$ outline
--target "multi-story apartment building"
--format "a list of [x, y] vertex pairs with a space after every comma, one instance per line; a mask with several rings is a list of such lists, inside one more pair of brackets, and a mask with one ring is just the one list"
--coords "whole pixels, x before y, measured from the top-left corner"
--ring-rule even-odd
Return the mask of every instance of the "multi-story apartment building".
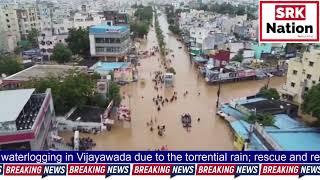
[[43, 2], [45, 3], [39, 3], [38, 6], [38, 10], [40, 22], [41, 35], [45, 34], [45, 36], [52, 36], [53, 32], [53, 24], [52, 20], [53, 12], [53, 4]]
[[20, 35], [18, 21], [16, 11], [17, 6], [14, 4], [0, 4], [0, 51], [6, 51], [10, 52], [14, 51], [17, 46], [17, 45], [21, 38]]
[[105, 60], [116, 60], [116, 61], [125, 59], [130, 48], [130, 30], [128, 26], [115, 26], [104, 24], [94, 26], [90, 27], [89, 34], [90, 44], [90, 48], [91, 56], [98, 57]]
[[300, 56], [293, 60], [289, 61], [286, 83], [280, 91], [283, 97], [300, 104], [302, 103], [305, 93], [312, 88], [312, 87], [320, 82], [320, 48], [311, 47]]
[[17, 14], [19, 25], [20, 33], [22, 38], [26, 39], [29, 32], [33, 29], [40, 31], [40, 23], [39, 19], [40, 19], [38, 12], [37, 7], [33, 5], [24, 5], [17, 8]]

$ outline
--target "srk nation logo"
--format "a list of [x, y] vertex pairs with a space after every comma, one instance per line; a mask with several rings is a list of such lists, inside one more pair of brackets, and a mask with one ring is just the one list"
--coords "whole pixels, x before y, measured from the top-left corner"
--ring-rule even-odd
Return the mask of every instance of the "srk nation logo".
[[293, 43], [297, 42], [301, 43], [302, 42], [308, 43], [309, 42], [315, 43], [319, 42], [319, 0], [301, 1], [288, 1], [260, 0], [259, 7], [259, 40], [261, 43], [268, 42], [280, 42], [278, 43], [289, 42]]

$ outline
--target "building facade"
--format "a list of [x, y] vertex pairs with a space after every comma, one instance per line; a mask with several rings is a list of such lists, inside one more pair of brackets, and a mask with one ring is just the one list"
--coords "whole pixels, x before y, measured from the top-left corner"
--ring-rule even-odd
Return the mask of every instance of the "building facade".
[[130, 48], [130, 30], [128, 26], [112, 26], [105, 24], [100, 24], [102, 25], [98, 25], [90, 27], [89, 33], [90, 45], [90, 50], [91, 56], [96, 57], [103, 60], [111, 60], [116, 61], [120, 60], [125, 60]]
[[27, 36], [29, 32], [33, 29], [35, 29], [38, 31], [40, 31], [40, 24], [37, 7], [32, 5], [25, 5], [27, 6], [22, 6], [17, 9], [17, 14], [19, 25], [20, 34], [22, 38], [27, 39]]
[[104, 11], [103, 14], [106, 21], [107, 22], [112, 23], [114, 25], [127, 25], [129, 23], [128, 16], [126, 13], [122, 13], [121, 11], [121, 13], [117, 11]]
[[320, 82], [320, 48], [315, 48], [311, 47], [310, 50], [304, 53], [299, 57], [289, 62], [287, 77], [286, 83], [280, 91], [283, 97], [291, 101], [301, 104], [303, 100], [305, 93], [312, 88], [312, 87]]
[[13, 52], [17, 46], [18, 42], [22, 39], [21, 38], [19, 30], [19, 27], [16, 10], [17, 6], [13, 4], [4, 4], [0, 6], [0, 52], [2, 51], [9, 52]]

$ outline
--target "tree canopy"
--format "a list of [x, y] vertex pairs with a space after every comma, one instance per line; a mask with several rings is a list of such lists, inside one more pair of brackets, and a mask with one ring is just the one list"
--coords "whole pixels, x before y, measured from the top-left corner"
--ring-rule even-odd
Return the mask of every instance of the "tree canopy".
[[70, 29], [69, 30], [69, 35], [66, 40], [67, 44], [68, 42], [68, 47], [69, 47], [73, 54], [78, 54], [84, 56], [85, 56], [89, 55], [90, 51], [89, 30], [87, 29], [78, 28], [80, 29], [72, 28]]
[[143, 38], [141, 37], [143, 37], [148, 33], [149, 29], [148, 25], [145, 23], [138, 21], [136, 22], [131, 22], [130, 25], [131, 32], [133, 32], [135, 37]]
[[240, 53], [238, 53], [238, 54], [234, 56], [231, 60], [232, 61], [240, 62], [240, 64], [243, 60], [243, 55]]
[[273, 116], [270, 114], [258, 114], [254, 115], [251, 115], [247, 120], [248, 122], [252, 124], [256, 122], [264, 126], [271, 126], [273, 125], [275, 121]]
[[22, 70], [23, 69], [21, 64], [18, 62], [18, 58], [16, 56], [12, 55], [0, 55], [0, 77], [3, 74], [8, 75], [6, 76], [14, 74]]
[[61, 114], [67, 112], [71, 108], [75, 106], [81, 107], [87, 103], [89, 98], [91, 97], [94, 91], [95, 83], [90, 77], [90, 76], [84, 73], [78, 73], [72, 71], [65, 77], [52, 77], [46, 78], [34, 79], [26, 83], [25, 86], [27, 88], [35, 88], [37, 92], [42, 93], [48, 88], [51, 88], [52, 91], [54, 104], [56, 112]]
[[59, 44], [56, 44], [53, 50], [53, 54], [52, 54], [51, 58], [59, 63], [65, 63], [70, 61], [71, 59], [72, 53], [70, 49], [63, 44], [61, 43], [57, 43]]
[[32, 28], [30, 32], [29, 32], [27, 36], [27, 40], [31, 43], [32, 47], [34, 48], [38, 47], [38, 41], [39, 31], [36, 29]]
[[176, 72], [174, 68], [172, 67], [171, 67], [167, 69], [167, 72], [172, 73], [175, 75], [176, 75]]
[[138, 37], [141, 38], [148, 34], [149, 28], [150, 24], [151, 25], [153, 17], [153, 10], [151, 6], [138, 6], [134, 14], [134, 18], [130, 21], [130, 29], [134, 36], [134, 37]]
[[155, 18], [155, 26], [156, 36], [159, 44], [160, 50], [161, 55], [164, 56], [165, 54], [165, 47], [164, 36], [162, 31], [158, 20], [158, 16], [156, 12], [155, 15], [156, 13]]
[[302, 110], [305, 114], [306, 113], [310, 114], [315, 117], [319, 120], [320, 120], [320, 84], [316, 84], [318, 85], [313, 86], [306, 94], [304, 98], [304, 101], [302, 105]]
[[259, 92], [260, 95], [265, 98], [271, 100], [279, 100], [280, 98], [280, 96], [277, 90], [278, 89], [272, 88], [268, 88], [265, 86], [261, 88]]
[[113, 100], [115, 105], [118, 105], [116, 106], [120, 105], [122, 98], [120, 92], [120, 88], [116, 83], [112, 82], [109, 85], [109, 89], [107, 93], [107, 102], [109, 103]]

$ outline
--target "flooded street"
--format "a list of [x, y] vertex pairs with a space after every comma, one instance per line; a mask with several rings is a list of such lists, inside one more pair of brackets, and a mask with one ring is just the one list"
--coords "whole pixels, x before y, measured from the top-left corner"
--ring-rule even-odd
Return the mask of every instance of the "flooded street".
[[[164, 145], [167, 145], [169, 150], [234, 150], [233, 143], [233, 137], [227, 123], [215, 115], [218, 85], [207, 85], [203, 77], [199, 77], [197, 69], [191, 62], [187, 51], [182, 44], [172, 34], [168, 32], [168, 25], [165, 16], [161, 14], [159, 21], [165, 37], [166, 47], [174, 51], [167, 56], [172, 60], [172, 66], [176, 72], [174, 88], [163, 88], [156, 92], [152, 81], [153, 75], [150, 74], [160, 69], [159, 54], [140, 60], [141, 66], [138, 67], [140, 79], [145, 79], [145, 84], [137, 82], [122, 87], [121, 90], [125, 97], [121, 102], [130, 108], [132, 112], [132, 117], [131, 128], [113, 127], [110, 132], [104, 132], [97, 135], [83, 134], [84, 137], [90, 136], [95, 141], [97, 145], [94, 150], [153, 150], [159, 148]], [[263, 86], [267, 83], [267, 79], [258, 81], [245, 81], [237, 83], [232, 83], [222, 84], [221, 91], [220, 101], [225, 102], [232, 99], [255, 94]], [[178, 100], [171, 103], [166, 103], [159, 113], [152, 100], [155, 96], [160, 95], [170, 99], [175, 90], [178, 94]], [[146, 43], [142, 45], [142, 50], [148, 50], [157, 44], [155, 29], [151, 27]], [[192, 124], [191, 131], [187, 132], [183, 127], [180, 118], [182, 113], [190, 113], [192, 117]], [[273, 77], [269, 86], [279, 88], [284, 82], [284, 78]], [[163, 137], [158, 136], [157, 125], [166, 125], [166, 130]], [[152, 119], [158, 119], [153, 127], [154, 129], [152, 133], [146, 123]], [[62, 133], [63, 137], [68, 141], [72, 133]], [[186, 90], [190, 93], [185, 97], [182, 95]], [[172, 53], [176, 56], [174, 58], [170, 57]], [[179, 50], [179, 46], [184, 47]], [[200, 122], [196, 121], [200, 118]]]

